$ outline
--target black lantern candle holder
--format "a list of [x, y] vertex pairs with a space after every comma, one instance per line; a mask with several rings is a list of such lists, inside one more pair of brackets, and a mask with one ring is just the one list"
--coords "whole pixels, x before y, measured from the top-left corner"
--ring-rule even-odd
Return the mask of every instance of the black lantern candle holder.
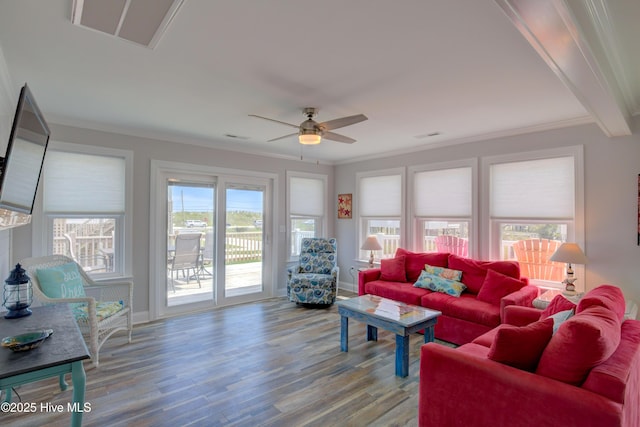
[[3, 298], [3, 305], [9, 311], [4, 317], [8, 319], [18, 318], [28, 316], [32, 314], [29, 308], [33, 300], [33, 293], [31, 280], [19, 263], [14, 270], [12, 270], [9, 277], [5, 280]]

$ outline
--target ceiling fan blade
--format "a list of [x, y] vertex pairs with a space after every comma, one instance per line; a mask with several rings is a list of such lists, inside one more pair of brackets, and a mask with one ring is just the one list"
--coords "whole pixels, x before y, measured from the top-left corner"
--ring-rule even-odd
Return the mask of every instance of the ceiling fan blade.
[[334, 141], [351, 144], [356, 142], [356, 140], [349, 137], [331, 132], [324, 132], [322, 136], [322, 138]]
[[264, 117], [252, 114], [248, 115], [251, 117], [254, 117], [266, 120], [278, 123], [292, 127], [297, 128], [299, 128], [299, 125], [296, 125], [288, 123], [273, 119]]
[[294, 133], [286, 135], [276, 138], [268, 140], [267, 142], [271, 142], [287, 138], [292, 137], [290, 136], [298, 135], [298, 132]]
[[331, 130], [355, 124], [364, 121], [368, 119], [365, 115], [361, 114], [349, 116], [336, 119], [321, 123], [317, 125], [325, 130]]

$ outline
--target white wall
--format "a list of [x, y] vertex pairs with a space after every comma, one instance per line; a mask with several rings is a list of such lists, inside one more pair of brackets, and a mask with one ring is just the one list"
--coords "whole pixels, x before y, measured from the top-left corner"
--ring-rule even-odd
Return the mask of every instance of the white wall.
[[[175, 143], [152, 139], [148, 139], [58, 125], [49, 122], [53, 140], [80, 144], [101, 146], [131, 150], [134, 152], [133, 203], [133, 255], [134, 301], [134, 312], [143, 313], [149, 310], [149, 286], [164, 286], [164, 284], [149, 284], [149, 254], [150, 182], [150, 165], [152, 159], [261, 172], [277, 174], [279, 187], [277, 191], [279, 198], [274, 203], [275, 209], [274, 216], [278, 230], [286, 226], [285, 201], [286, 170], [321, 173], [329, 175], [329, 198], [333, 192], [333, 166], [311, 164], [299, 161], [278, 159]], [[31, 225], [13, 229], [11, 263], [31, 255]], [[278, 250], [276, 266], [278, 273], [278, 280], [275, 286], [276, 294], [283, 296], [286, 292], [286, 254], [285, 233], [278, 233]], [[333, 224], [330, 220], [328, 233], [333, 234]], [[329, 199], [326, 203], [331, 207]]]
[[[341, 193], [356, 193], [356, 172], [424, 164], [466, 158], [487, 156], [565, 146], [584, 145], [585, 169], [585, 230], [586, 244], [584, 249], [589, 261], [586, 270], [586, 288], [590, 289], [602, 283], [609, 283], [621, 287], [627, 297], [640, 303], [640, 248], [637, 244], [637, 200], [638, 194], [637, 179], [640, 172], [640, 133], [636, 130], [632, 136], [609, 139], [594, 124], [458, 145], [446, 148], [426, 149], [420, 152], [336, 166], [335, 175], [336, 186], [334, 199]], [[340, 246], [339, 263], [342, 271], [348, 271], [357, 255], [357, 222], [353, 220], [337, 220], [336, 231]], [[635, 129], [640, 129], [640, 117], [636, 117], [634, 124]]]

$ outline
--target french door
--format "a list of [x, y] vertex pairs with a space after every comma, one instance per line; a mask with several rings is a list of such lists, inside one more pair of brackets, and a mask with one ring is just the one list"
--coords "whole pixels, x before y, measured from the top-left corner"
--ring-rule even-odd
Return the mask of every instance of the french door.
[[155, 167], [155, 196], [151, 203], [162, 214], [156, 214], [151, 229], [151, 247], [155, 249], [150, 277], [155, 284], [150, 292], [154, 308], [151, 312], [152, 318], [195, 311], [214, 306], [253, 301], [269, 297], [273, 294], [271, 235], [270, 230], [273, 180], [269, 178], [207, 172], [199, 173], [171, 168], [162, 169]]

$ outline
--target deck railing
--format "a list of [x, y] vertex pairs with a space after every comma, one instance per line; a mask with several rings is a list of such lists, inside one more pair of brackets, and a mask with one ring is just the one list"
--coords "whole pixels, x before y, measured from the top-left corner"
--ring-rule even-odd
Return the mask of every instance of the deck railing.
[[[111, 257], [113, 253], [113, 235], [106, 236], [63, 236], [54, 238], [54, 253], [67, 255], [76, 259], [82, 266], [93, 270], [112, 271], [113, 265]], [[235, 264], [261, 261], [262, 257], [263, 244], [262, 239], [262, 230], [253, 232], [227, 232], [225, 243], [225, 264]], [[377, 235], [383, 249], [379, 258], [392, 258], [400, 244], [400, 237], [396, 235]], [[300, 245], [303, 237], [312, 237], [313, 232], [302, 231], [296, 230], [293, 234], [291, 253], [296, 254], [300, 252]], [[502, 241], [501, 259], [515, 259], [513, 248], [513, 241]], [[423, 250], [428, 253], [437, 251], [434, 236], [425, 236]]]
[[236, 232], [226, 233], [225, 245], [225, 264], [235, 264], [261, 261], [262, 257], [262, 234], [261, 230], [256, 232]]

